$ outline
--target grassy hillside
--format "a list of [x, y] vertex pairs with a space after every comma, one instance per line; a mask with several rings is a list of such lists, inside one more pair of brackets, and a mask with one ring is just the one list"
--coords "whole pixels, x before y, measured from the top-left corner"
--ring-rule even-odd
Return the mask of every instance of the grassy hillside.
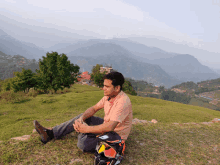
[[[220, 112], [196, 106], [183, 104], [152, 98], [145, 98], [137, 96], [128, 95], [132, 101], [133, 118], [148, 120], [156, 119], [159, 123], [155, 124], [134, 125], [130, 135], [126, 143], [125, 159], [121, 164], [182, 164], [207, 164], [210, 160], [212, 165], [220, 163], [220, 139], [218, 138], [220, 134], [220, 128], [219, 124], [204, 125], [200, 124], [193, 124], [193, 123], [208, 122], [215, 118], [220, 118]], [[60, 140], [52, 141], [45, 145], [40, 142], [38, 134], [31, 131], [34, 130], [33, 121], [38, 120], [44, 127], [52, 127], [68, 120], [83, 112], [88, 108], [97, 103], [103, 96], [103, 91], [95, 87], [76, 84], [71, 87], [71, 92], [63, 94], [59, 94], [51, 95], [43, 94], [24, 102], [19, 102], [12, 104], [7, 104], [0, 102], [0, 141], [4, 141], [0, 143], [0, 164], [67, 164], [74, 163], [74, 159], [80, 159], [79, 164], [92, 164], [94, 158], [93, 154], [83, 153], [77, 148], [77, 133], [70, 134]], [[30, 140], [22, 142], [11, 140], [9, 138], [31, 134]], [[104, 111], [100, 110], [95, 116], [104, 117]], [[178, 126], [172, 123], [183, 123]], [[184, 123], [190, 123], [192, 124], [182, 124]]]

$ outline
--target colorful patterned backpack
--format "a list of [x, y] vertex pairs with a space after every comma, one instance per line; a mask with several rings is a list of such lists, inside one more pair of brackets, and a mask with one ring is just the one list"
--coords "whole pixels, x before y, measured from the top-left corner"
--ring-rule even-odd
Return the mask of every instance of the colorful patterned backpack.
[[117, 133], [112, 131], [101, 135], [97, 135], [98, 141], [96, 148], [95, 156], [94, 165], [116, 165], [120, 164], [123, 159], [125, 148], [125, 141], [121, 139], [121, 138]]

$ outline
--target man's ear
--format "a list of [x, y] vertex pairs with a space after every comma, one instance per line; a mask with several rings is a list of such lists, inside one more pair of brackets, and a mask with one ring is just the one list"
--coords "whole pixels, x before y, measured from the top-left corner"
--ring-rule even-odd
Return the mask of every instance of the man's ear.
[[116, 86], [117, 93], [118, 92], [120, 91], [120, 85]]

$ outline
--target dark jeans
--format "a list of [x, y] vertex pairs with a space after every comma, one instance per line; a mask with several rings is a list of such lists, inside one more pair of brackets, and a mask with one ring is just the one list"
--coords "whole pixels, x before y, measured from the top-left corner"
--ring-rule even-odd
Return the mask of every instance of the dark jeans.
[[[78, 141], [77, 145], [79, 149], [80, 149], [84, 152], [95, 152], [97, 142], [97, 138], [95, 137], [99, 134], [85, 133], [79, 133], [78, 137]], [[79, 115], [72, 119], [57, 126], [53, 127], [53, 131], [55, 139], [59, 139], [63, 136], [72, 132], [75, 131], [73, 125], [75, 122], [75, 120], [79, 119], [82, 114]], [[104, 121], [102, 118], [93, 116], [89, 118], [84, 121], [89, 125], [99, 125], [103, 123]]]

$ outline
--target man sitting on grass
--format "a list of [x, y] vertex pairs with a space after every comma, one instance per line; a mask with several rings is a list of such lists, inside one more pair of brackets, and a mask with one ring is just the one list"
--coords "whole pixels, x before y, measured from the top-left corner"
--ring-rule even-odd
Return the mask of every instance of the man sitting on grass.
[[[35, 119], [34, 124], [35, 128], [41, 137], [41, 141], [45, 144], [49, 141], [53, 139], [59, 139], [63, 136], [72, 132], [75, 130], [79, 133], [77, 146], [84, 152], [95, 152], [97, 141], [96, 136], [100, 134], [113, 131], [117, 133], [123, 140], [127, 140], [129, 134], [131, 130], [133, 114], [132, 113], [132, 106], [129, 98], [122, 90], [122, 86], [124, 82], [124, 78], [122, 74], [118, 72], [113, 72], [104, 76], [104, 97], [95, 105], [87, 109], [84, 113], [79, 115], [72, 119], [55, 127], [54, 126], [52, 130], [42, 127]], [[98, 117], [92, 116], [102, 108], [104, 108], [105, 115], [103, 119]]]

